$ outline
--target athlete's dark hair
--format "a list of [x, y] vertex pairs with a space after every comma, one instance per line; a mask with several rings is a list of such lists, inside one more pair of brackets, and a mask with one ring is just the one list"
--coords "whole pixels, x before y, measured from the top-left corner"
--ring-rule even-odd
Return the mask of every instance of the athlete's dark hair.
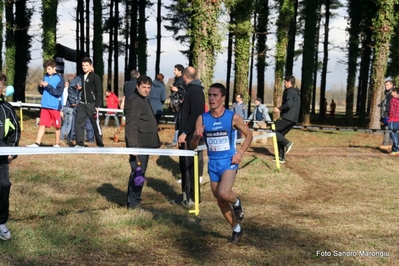
[[224, 96], [226, 95], [226, 89], [224, 85], [220, 83], [215, 83], [211, 85], [210, 88], [215, 88], [219, 89], [223, 97]]

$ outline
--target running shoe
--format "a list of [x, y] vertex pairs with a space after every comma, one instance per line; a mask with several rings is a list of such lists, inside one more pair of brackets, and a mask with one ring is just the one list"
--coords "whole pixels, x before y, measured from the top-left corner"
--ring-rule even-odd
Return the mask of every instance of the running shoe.
[[232, 236], [229, 240], [229, 242], [236, 244], [237, 244], [241, 237], [243, 233], [243, 229], [241, 228], [240, 232], [237, 232], [233, 231]]
[[40, 144], [36, 143], [32, 143], [34, 144], [26, 145], [26, 147], [40, 147]]
[[6, 241], [11, 239], [11, 234], [5, 224], [0, 224], [0, 239], [4, 240]]
[[244, 217], [244, 214], [243, 209], [241, 203], [242, 203], [240, 199], [237, 196], [237, 198], [239, 201], [239, 205], [237, 206], [233, 205], [233, 208], [235, 215], [236, 222], [238, 223], [242, 221]]

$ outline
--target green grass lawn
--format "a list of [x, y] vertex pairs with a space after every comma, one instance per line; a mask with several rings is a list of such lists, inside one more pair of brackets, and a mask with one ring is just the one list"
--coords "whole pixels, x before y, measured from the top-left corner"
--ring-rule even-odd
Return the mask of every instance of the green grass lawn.
[[[227, 243], [232, 231], [223, 217], [210, 191], [209, 178], [205, 174], [205, 182], [201, 185], [202, 197], [199, 216], [192, 215], [183, 207], [169, 204], [169, 200], [176, 198], [181, 190], [176, 180], [179, 176], [178, 158], [166, 156], [151, 156], [142, 196], [145, 212], [127, 211], [125, 205], [127, 184], [130, 168], [127, 155], [91, 155], [81, 154], [59, 155], [22, 155], [11, 164], [11, 174], [10, 218], [7, 224], [13, 236], [12, 241], [0, 242], [0, 265], [397, 265], [398, 255], [398, 233], [397, 218], [399, 214], [397, 193], [399, 188], [398, 173], [398, 158], [389, 156], [378, 149], [383, 136], [375, 133], [292, 130], [287, 137], [296, 144], [286, 157], [287, 163], [277, 172], [272, 158], [273, 150], [270, 139], [265, 146], [255, 142], [245, 154], [234, 188], [242, 200], [246, 218], [242, 223], [244, 234], [238, 245]], [[21, 145], [32, 143], [37, 132], [33, 119], [25, 122]], [[105, 146], [123, 147], [124, 143], [113, 144], [112, 136], [115, 129], [107, 127], [104, 131]], [[163, 143], [170, 142], [174, 130], [171, 126], [163, 126], [159, 134]], [[49, 129], [43, 142], [50, 144], [54, 137], [53, 131]]]

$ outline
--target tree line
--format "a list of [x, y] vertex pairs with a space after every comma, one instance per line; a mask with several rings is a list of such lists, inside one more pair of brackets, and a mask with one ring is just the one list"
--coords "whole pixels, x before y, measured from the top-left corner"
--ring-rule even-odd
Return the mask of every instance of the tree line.
[[[162, 14], [162, 0], [77, 0], [73, 19], [76, 23], [76, 70], [81, 70], [80, 61], [83, 56], [92, 56], [95, 73], [106, 77], [106, 87], [118, 93], [119, 82], [118, 75], [122, 71], [127, 81], [131, 69], [137, 69], [144, 75], [147, 71], [147, 49], [148, 37], [146, 31], [149, 8], [157, 10], [157, 46], [155, 72], [159, 74], [162, 42], [162, 26], [172, 32], [175, 39], [188, 47], [184, 53], [187, 58], [187, 65], [193, 65], [198, 71], [198, 76], [206, 89], [212, 83], [217, 54], [223, 51], [222, 40], [227, 37], [226, 87], [229, 93], [226, 98], [227, 105], [231, 94], [242, 93], [248, 102], [252, 93], [254, 74], [257, 79], [257, 97], [265, 98], [265, 73], [268, 66], [267, 57], [274, 57], [273, 105], [281, 104], [283, 90], [282, 85], [283, 78], [293, 72], [294, 62], [298, 55], [302, 55], [300, 83], [302, 101], [301, 120], [302, 124], [310, 124], [310, 115], [315, 109], [317, 102], [320, 107], [320, 114], [324, 113], [326, 93], [327, 70], [330, 45], [329, 28], [338, 8], [347, 8], [347, 31], [349, 36], [345, 50], [347, 55], [346, 120], [348, 125], [353, 125], [354, 114], [358, 114], [360, 126], [369, 120], [368, 128], [379, 128], [379, 109], [377, 105], [382, 99], [381, 89], [387, 76], [397, 80], [399, 69], [399, 53], [395, 47], [399, 40], [399, 27], [395, 15], [399, 8], [399, 0], [240, 0], [173, 0], [166, 6], [167, 14]], [[29, 0], [7, 1], [0, 1], [0, 49], [5, 51], [0, 57], [1, 68], [15, 87], [14, 101], [25, 101], [25, 91], [32, 38], [28, 33], [34, 10]], [[43, 53], [43, 61], [55, 57], [56, 53], [59, 0], [42, 0], [40, 8], [42, 27], [41, 38]], [[275, 49], [269, 48], [266, 43], [272, 34], [276, 41]], [[124, 70], [119, 70], [119, 58], [124, 58]], [[317, 81], [317, 72], [321, 70], [321, 80]], [[103, 59], [104, 53], [109, 55], [105, 63]], [[320, 81], [320, 92], [315, 92]], [[103, 72], [106, 64], [108, 73]], [[319, 51], [319, 43], [324, 48]]]

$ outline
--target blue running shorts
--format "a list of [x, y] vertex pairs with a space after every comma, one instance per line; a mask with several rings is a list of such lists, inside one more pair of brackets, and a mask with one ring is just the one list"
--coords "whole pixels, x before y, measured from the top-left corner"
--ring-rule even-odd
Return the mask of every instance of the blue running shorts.
[[208, 163], [208, 172], [211, 182], [220, 182], [222, 174], [226, 171], [229, 170], [233, 170], [237, 171], [238, 169], [238, 164], [231, 164], [231, 157], [227, 159], [209, 160]]

